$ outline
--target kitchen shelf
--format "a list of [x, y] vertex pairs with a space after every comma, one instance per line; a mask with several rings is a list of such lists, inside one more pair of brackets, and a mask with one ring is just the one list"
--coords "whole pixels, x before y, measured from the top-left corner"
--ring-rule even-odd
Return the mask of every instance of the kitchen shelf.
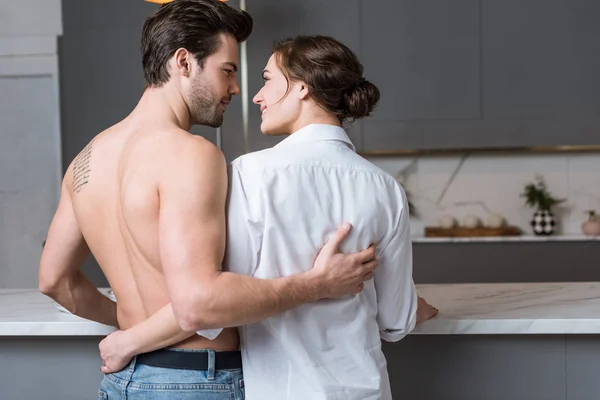
[[591, 241], [600, 242], [600, 236], [570, 235], [537, 236], [530, 235], [523, 235], [519, 236], [505, 236], [483, 237], [435, 237], [413, 236], [411, 241], [414, 243], [483, 243], [506, 242], [587, 242]]

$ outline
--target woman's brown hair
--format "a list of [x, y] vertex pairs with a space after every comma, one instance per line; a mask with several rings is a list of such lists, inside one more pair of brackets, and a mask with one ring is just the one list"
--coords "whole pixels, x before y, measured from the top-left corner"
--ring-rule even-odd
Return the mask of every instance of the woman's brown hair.
[[341, 122], [369, 116], [373, 110], [380, 97], [378, 88], [363, 77], [364, 68], [356, 56], [349, 48], [333, 38], [325, 36], [296, 36], [276, 43], [274, 47], [274, 53], [279, 67], [288, 81], [301, 81], [307, 85], [310, 94], [320, 107], [337, 115]]

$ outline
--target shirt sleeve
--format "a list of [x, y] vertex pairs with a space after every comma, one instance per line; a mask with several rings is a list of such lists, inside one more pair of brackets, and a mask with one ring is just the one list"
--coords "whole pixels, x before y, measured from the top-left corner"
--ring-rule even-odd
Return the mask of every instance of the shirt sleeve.
[[404, 191], [400, 185], [395, 185], [395, 202], [400, 202], [401, 208], [393, 218], [390, 225], [392, 229], [378, 256], [378, 266], [374, 273], [374, 280], [376, 289], [378, 306], [378, 315], [377, 319], [380, 329], [380, 335], [383, 340], [390, 342], [399, 341], [414, 329], [416, 323], [417, 295], [412, 275], [412, 245], [410, 231], [408, 202]]
[[251, 168], [242, 168], [235, 162], [229, 167], [229, 189], [227, 205], [227, 240], [224, 264], [224, 269], [231, 272], [253, 276], [259, 264], [264, 225], [262, 214], [261, 192], [259, 187], [260, 179], [259, 173]]
[[[250, 172], [246, 178], [235, 160], [228, 168], [229, 177], [227, 203], [227, 226], [226, 247], [223, 270], [252, 276], [258, 265], [260, 254], [260, 246], [262, 235], [262, 219], [259, 215], [260, 205], [259, 194], [254, 185], [256, 176]], [[220, 334], [223, 329], [200, 330], [196, 333], [212, 340]]]

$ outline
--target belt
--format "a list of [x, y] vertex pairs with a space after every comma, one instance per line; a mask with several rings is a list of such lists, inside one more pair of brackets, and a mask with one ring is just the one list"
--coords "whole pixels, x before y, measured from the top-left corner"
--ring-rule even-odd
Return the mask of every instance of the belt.
[[[201, 352], [195, 351], [183, 351], [159, 350], [138, 355], [136, 359], [136, 364], [140, 364], [157, 367], [178, 369], [195, 370], [209, 370], [209, 354], [206, 350]], [[224, 351], [222, 352], [214, 352], [215, 370], [234, 369], [242, 369], [241, 351]]]

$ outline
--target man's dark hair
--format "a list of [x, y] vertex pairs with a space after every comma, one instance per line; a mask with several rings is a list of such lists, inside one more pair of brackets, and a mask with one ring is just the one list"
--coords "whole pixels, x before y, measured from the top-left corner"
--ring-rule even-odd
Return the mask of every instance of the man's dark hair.
[[220, 43], [219, 34], [224, 33], [232, 35], [239, 42], [245, 41], [251, 33], [253, 25], [252, 19], [248, 13], [233, 8], [217, 0], [177, 0], [161, 5], [145, 22], [142, 31], [141, 49], [145, 83], [145, 87], [161, 86], [169, 80], [170, 76], [167, 65], [168, 61], [179, 48], [184, 48], [193, 54], [202, 67], [206, 58], [214, 53], [219, 49]]

